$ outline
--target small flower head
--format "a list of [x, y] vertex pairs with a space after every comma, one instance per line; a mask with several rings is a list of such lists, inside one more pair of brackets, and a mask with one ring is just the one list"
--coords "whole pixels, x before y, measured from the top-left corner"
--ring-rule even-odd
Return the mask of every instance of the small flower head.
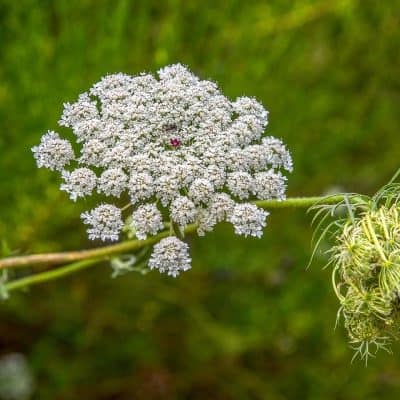
[[141, 172], [137, 173], [133, 171], [130, 176], [128, 187], [131, 200], [132, 204], [134, 204], [140, 201], [147, 199], [153, 195], [154, 191], [154, 183], [153, 179], [151, 175], [145, 172]]
[[170, 215], [172, 220], [181, 227], [184, 228], [189, 224], [195, 222], [197, 218], [197, 210], [195, 204], [188, 198], [184, 196], [178, 196], [172, 203], [170, 209]]
[[233, 104], [234, 110], [241, 116], [254, 116], [259, 124], [264, 128], [265, 128], [268, 122], [268, 111], [266, 111], [262, 104], [257, 101], [256, 99], [243, 96], [236, 99], [236, 100]]
[[214, 187], [211, 182], [206, 179], [202, 178], [198, 178], [193, 181], [189, 188], [188, 197], [196, 204], [203, 203], [207, 203], [212, 196], [214, 192]]
[[162, 216], [160, 212], [157, 207], [153, 204], [145, 204], [140, 206], [133, 212], [132, 219], [132, 225], [135, 229], [136, 235], [139, 240], [145, 240], [148, 235], [154, 235], [158, 233], [164, 226]]
[[289, 152], [286, 148], [282, 141], [274, 137], [269, 136], [262, 139], [262, 146], [268, 154], [269, 162], [272, 167], [276, 169], [283, 167], [286, 171], [291, 172], [293, 171], [293, 163], [292, 158]]
[[53, 131], [49, 131], [44, 135], [42, 136], [40, 144], [32, 148], [33, 154], [39, 168], [44, 167], [53, 170], [61, 171], [70, 161], [74, 159], [74, 153], [71, 145], [69, 141], [64, 139], [61, 139], [57, 133]]
[[226, 179], [226, 175], [225, 170], [215, 165], [209, 165], [206, 170], [204, 174], [204, 178], [209, 180], [215, 189], [220, 189], [224, 186]]
[[235, 203], [228, 194], [224, 193], [218, 193], [213, 196], [209, 208], [209, 212], [214, 215], [217, 222], [221, 222], [227, 220], [232, 213], [235, 205]]
[[234, 121], [230, 127], [229, 134], [233, 136], [237, 141], [240, 146], [245, 146], [249, 144], [255, 140], [259, 139], [263, 131], [263, 127], [257, 120], [254, 116], [249, 115], [245, 116], [241, 116]]
[[266, 218], [269, 213], [263, 210], [252, 204], [248, 203], [244, 203], [242, 204], [237, 204], [234, 208], [229, 220], [233, 224], [236, 234], [246, 236], [244, 237], [251, 236], [261, 238], [263, 229], [266, 225]]
[[217, 193], [213, 195], [207, 208], [198, 208], [198, 225], [197, 232], [199, 236], [204, 236], [206, 232], [212, 231], [217, 223], [222, 221], [229, 220], [229, 218], [232, 214], [235, 204], [235, 203], [228, 194], [224, 193]]
[[[98, 121], [98, 110], [95, 102], [85, 93], [84, 93], [79, 96], [78, 102], [72, 104], [68, 103], [64, 103], [64, 109], [63, 113], [59, 122], [60, 126], [63, 126], [73, 128], [78, 137], [79, 141], [87, 139], [85, 134], [91, 133], [91, 128], [87, 129], [89, 126], [88, 122], [93, 120]], [[94, 130], [97, 128], [93, 125]], [[89, 125], [92, 127], [92, 124]]]
[[253, 191], [259, 200], [263, 200], [274, 199], [281, 200], [285, 200], [286, 184], [286, 177], [282, 175], [279, 171], [277, 172], [270, 170], [269, 171], [261, 172], [255, 174], [254, 184]]
[[211, 212], [213, 211], [209, 209], [203, 209], [201, 207], [198, 213], [198, 221], [197, 234], [200, 236], [204, 236], [207, 232], [211, 232], [214, 228], [217, 223], [217, 219], [215, 213]]
[[254, 178], [250, 174], [246, 172], [239, 171], [237, 172], [233, 172], [228, 174], [227, 182], [227, 186], [230, 192], [235, 196], [242, 200], [244, 199], [248, 199], [254, 187]]
[[111, 168], [105, 170], [101, 175], [98, 180], [98, 193], [104, 193], [105, 195], [119, 197], [127, 188], [128, 178], [124, 171], [120, 168]]
[[117, 207], [111, 204], [103, 204], [90, 211], [82, 213], [81, 216], [84, 224], [92, 226], [87, 231], [90, 240], [99, 239], [103, 241], [115, 241], [119, 239], [119, 235], [123, 225], [121, 217], [121, 210]]
[[191, 259], [188, 252], [189, 248], [188, 244], [173, 236], [171, 236], [161, 240], [160, 242], [154, 245], [154, 249], [149, 261], [149, 269], [158, 269], [162, 273], [166, 273], [171, 276], [175, 277], [179, 275], [180, 272], [189, 270], [191, 267]]
[[104, 158], [108, 151], [108, 147], [106, 143], [98, 139], [91, 139], [84, 143], [81, 150], [81, 155], [78, 160], [80, 164], [84, 165], [95, 166], [99, 167], [104, 165]]
[[166, 175], [162, 175], [157, 179], [155, 183], [156, 189], [156, 195], [159, 200], [164, 207], [167, 207], [176, 196], [179, 195], [179, 181], [175, 180], [173, 176]]
[[62, 172], [62, 176], [64, 180], [64, 182], [60, 187], [61, 190], [66, 191], [69, 195], [71, 200], [76, 201], [78, 198], [83, 197], [90, 195], [95, 187], [97, 182], [97, 178], [95, 173], [91, 169], [87, 168], [78, 168], [71, 172], [65, 171]]

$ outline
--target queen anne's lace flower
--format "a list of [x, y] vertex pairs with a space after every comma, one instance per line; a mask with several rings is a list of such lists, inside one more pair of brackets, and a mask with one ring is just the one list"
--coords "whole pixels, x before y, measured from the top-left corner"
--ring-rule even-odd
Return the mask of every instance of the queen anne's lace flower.
[[266, 218], [269, 214], [268, 212], [263, 210], [252, 204], [248, 203], [241, 204], [237, 204], [234, 208], [229, 220], [233, 224], [236, 234], [246, 236], [262, 237], [262, 229], [266, 226]]
[[209, 212], [215, 216], [216, 222], [221, 222], [227, 219], [231, 214], [233, 210], [235, 203], [228, 194], [224, 193], [217, 193], [212, 197], [209, 207]]
[[128, 186], [132, 204], [145, 199], [151, 197], [154, 191], [154, 184], [153, 179], [150, 174], [143, 172], [138, 173], [132, 172], [130, 178]]
[[270, 136], [271, 137], [266, 137], [262, 139], [262, 143], [263, 149], [268, 155], [268, 162], [272, 167], [274, 169], [278, 169], [282, 167], [289, 172], [293, 172], [293, 164], [292, 159], [289, 152], [286, 148], [284, 144], [278, 139]]
[[64, 110], [59, 122], [60, 126], [63, 126], [72, 128], [77, 137], [78, 142], [84, 141], [98, 130], [100, 124], [99, 113], [95, 101], [91, 100], [87, 93], [84, 93], [79, 96], [78, 102], [72, 104], [68, 103], [64, 103]]
[[235, 137], [239, 145], [246, 146], [254, 140], [258, 140], [263, 131], [263, 128], [261, 124], [255, 116], [248, 115], [238, 117], [232, 124], [229, 131], [230, 135]]
[[250, 174], [246, 172], [239, 171], [228, 174], [227, 182], [227, 186], [230, 192], [235, 196], [242, 200], [249, 198], [250, 194], [253, 190], [254, 184], [254, 178]]
[[204, 174], [204, 178], [209, 180], [215, 189], [219, 189], [223, 187], [226, 179], [226, 174], [224, 170], [220, 168], [215, 165], [209, 165], [206, 170]]
[[175, 180], [173, 176], [163, 175], [156, 180], [155, 185], [157, 189], [155, 194], [157, 198], [161, 201], [161, 204], [166, 208], [174, 198], [179, 195], [179, 181]]
[[243, 116], [250, 115], [255, 117], [260, 125], [265, 128], [268, 123], [268, 112], [264, 108], [256, 99], [247, 97], [238, 97], [234, 103], [233, 102], [233, 107], [235, 111], [239, 115]]
[[200, 209], [199, 213], [198, 214], [198, 221], [197, 234], [200, 236], [204, 236], [207, 232], [211, 232], [214, 228], [217, 223], [217, 219], [215, 214], [209, 209]]
[[83, 165], [95, 166], [100, 167], [104, 165], [103, 161], [106, 154], [108, 150], [107, 144], [98, 139], [91, 139], [84, 143], [82, 147], [80, 159], [79, 157], [78, 162]]
[[[123, 199], [130, 198], [136, 235], [140, 240], [155, 234], [163, 227], [162, 216], [181, 228], [196, 222], [200, 235], [212, 230], [217, 223], [223, 221], [232, 222], [237, 234], [261, 237], [267, 213], [253, 205], [239, 203], [245, 199], [281, 199], [285, 198], [286, 178], [280, 171], [292, 171], [292, 159], [284, 144], [274, 137], [263, 137], [263, 132], [268, 123], [268, 112], [257, 100], [244, 96], [232, 101], [223, 95], [215, 83], [198, 78], [182, 65], [176, 64], [160, 69], [157, 77], [147, 73], [134, 76], [120, 73], [105, 76], [86, 93], [81, 94], [76, 102], [66, 103], [59, 124], [71, 128], [80, 146], [79, 154], [75, 156], [70, 143], [51, 131], [43, 136], [40, 144], [32, 149], [38, 166], [61, 171], [64, 181], [61, 187], [74, 200], [96, 192]], [[84, 222], [93, 226], [88, 231], [90, 239], [116, 240], [122, 228], [122, 210], [108, 203], [83, 214]], [[166, 238], [157, 248], [157, 254], [151, 260], [152, 267], [176, 275], [178, 271], [188, 269], [190, 261], [187, 255], [187, 245], [175, 238]], [[168, 260], [179, 260], [176, 268]], [[163, 258], [162, 251], [170, 254]]]
[[272, 169], [268, 171], [255, 173], [254, 186], [253, 190], [258, 199], [265, 199], [263, 200], [274, 199], [281, 200], [285, 199], [286, 183], [286, 177], [282, 175], [279, 171], [275, 173]]
[[189, 248], [188, 244], [173, 236], [171, 236], [161, 240], [160, 242], [154, 245], [154, 249], [149, 261], [149, 265], [150, 269], [157, 269], [161, 272], [164, 272], [174, 277], [178, 276], [181, 271], [188, 271], [191, 267], [191, 259], [188, 252]]
[[171, 205], [170, 209], [170, 213], [171, 219], [181, 227], [184, 228], [189, 224], [196, 221], [197, 215], [197, 210], [195, 204], [188, 198], [184, 196], [180, 196], [175, 199]]
[[84, 197], [91, 194], [96, 185], [97, 178], [94, 172], [87, 168], [78, 168], [70, 172], [66, 171], [62, 171], [62, 178], [64, 179], [64, 183], [60, 187], [61, 190], [66, 191], [69, 195], [71, 200], [76, 201], [80, 197]]
[[121, 217], [121, 210], [112, 204], [103, 204], [90, 211], [82, 213], [81, 217], [84, 223], [92, 226], [87, 231], [90, 240], [99, 239], [105, 241], [109, 240], [114, 241], [118, 240], [120, 231], [123, 227], [123, 223]]
[[111, 195], [117, 197], [119, 197], [122, 192], [127, 188], [128, 178], [127, 176], [121, 168], [111, 168], [104, 171], [99, 178], [98, 183], [98, 191], [107, 195]]
[[203, 203], [207, 203], [211, 198], [214, 191], [214, 187], [212, 183], [206, 179], [202, 178], [198, 178], [193, 181], [189, 188], [188, 194], [189, 198], [191, 198], [195, 204]]
[[141, 240], [145, 240], [149, 234], [154, 235], [158, 233], [164, 226], [161, 214], [157, 207], [153, 204], [145, 204], [140, 206], [139, 206], [132, 216], [132, 225], [135, 229], [137, 238]]
[[74, 157], [73, 149], [69, 141], [60, 138], [57, 132], [49, 131], [41, 137], [41, 142], [39, 145], [32, 148], [38, 167], [44, 167], [53, 170], [62, 170]]

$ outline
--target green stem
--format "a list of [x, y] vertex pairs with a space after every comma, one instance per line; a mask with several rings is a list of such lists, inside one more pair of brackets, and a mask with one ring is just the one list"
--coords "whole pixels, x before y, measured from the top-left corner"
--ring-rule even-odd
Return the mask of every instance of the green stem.
[[27, 287], [48, 281], [61, 278], [65, 276], [86, 268], [93, 266], [98, 263], [105, 260], [107, 258], [103, 257], [104, 258], [95, 258], [72, 263], [62, 267], [48, 271], [43, 272], [32, 275], [19, 279], [10, 282], [4, 285], [7, 292]]
[[[140, 249], [158, 242], [162, 238], [170, 235], [169, 229], [157, 235], [146, 240], [132, 240], [95, 249], [69, 252], [59, 253], [41, 254], [26, 256], [12, 257], [0, 260], [0, 268], [22, 267], [32, 264], [54, 264], [71, 261], [76, 261], [59, 268], [39, 273], [12, 281], [4, 285], [6, 292], [27, 287], [52, 280], [58, 279], [83, 269], [93, 266], [115, 254], [130, 252]], [[328, 197], [314, 197], [292, 198], [282, 201], [272, 200], [258, 201], [254, 202], [257, 206], [268, 209], [277, 208], [307, 208], [320, 202], [322, 204], [335, 204], [343, 201], [345, 195], [337, 195]], [[185, 233], [193, 233], [197, 228], [196, 224], [191, 224], [185, 229]]]
[[[67, 252], [38, 254], [23, 256], [9, 257], [0, 260], [0, 269], [24, 267], [35, 265], [59, 265], [64, 263], [96, 258], [135, 251], [142, 248], [153, 244], [165, 237], [170, 235], [168, 230], [145, 240], [130, 240], [115, 244], [92, 249]], [[321, 196], [319, 197], [309, 197], [289, 198], [283, 201], [273, 200], [262, 200], [253, 202], [259, 207], [268, 209], [285, 208], [308, 208], [316, 203], [327, 204], [333, 204], [338, 203], [344, 199], [344, 195], [337, 195], [328, 197]], [[190, 234], [196, 230], [196, 224], [191, 224], [185, 230], [185, 234]]]
[[330, 196], [299, 197], [289, 198], [281, 201], [277, 200], [260, 200], [251, 202], [259, 207], [268, 209], [289, 208], [308, 208], [318, 203], [325, 204], [335, 204], [340, 202], [344, 200], [345, 195], [339, 194]]
[[[142, 248], [153, 244], [157, 242], [161, 239], [169, 235], [169, 231], [164, 231], [157, 235], [145, 240], [130, 240], [115, 244], [92, 249], [67, 252], [54, 253], [38, 254], [23, 256], [10, 257], [0, 260], [0, 269], [4, 269], [21, 267], [25, 267], [33, 265], [58, 265], [67, 262], [71, 262], [98, 257], [108, 256], [118, 254], [135, 251]], [[197, 227], [193, 224], [188, 226], [186, 231], [189, 233], [193, 232]]]

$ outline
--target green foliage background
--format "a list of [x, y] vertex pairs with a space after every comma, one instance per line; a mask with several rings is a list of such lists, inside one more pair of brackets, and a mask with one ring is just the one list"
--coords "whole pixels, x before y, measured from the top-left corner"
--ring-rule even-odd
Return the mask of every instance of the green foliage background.
[[[0, 0], [0, 238], [21, 253], [90, 247], [78, 216], [86, 203], [73, 204], [58, 189], [59, 181], [54, 173], [36, 169], [30, 150], [46, 129], [56, 129], [63, 102], [72, 101], [105, 73], [152, 71], [168, 63], [184, 62], [199, 76], [216, 80], [227, 95], [234, 97], [245, 94], [259, 98], [271, 112], [268, 133], [283, 139], [292, 151], [296, 168], [289, 180], [289, 195], [314, 195], [339, 190], [371, 194], [383, 184], [399, 166], [400, 90], [400, 0], [275, 0], [271, 1], [151, 0], [79, 0]], [[36, 379], [35, 399], [357, 399], [396, 398], [400, 393], [399, 347], [394, 356], [381, 354], [365, 368], [359, 361], [350, 365], [351, 353], [342, 327], [334, 331], [337, 303], [330, 285], [330, 271], [321, 269], [324, 259], [317, 260], [309, 271], [304, 270], [310, 253], [310, 217], [301, 210], [276, 210], [271, 216], [262, 240], [235, 238], [231, 228], [222, 226], [205, 238], [191, 238], [193, 269], [176, 280], [154, 273], [143, 276], [132, 274], [111, 281], [109, 268], [104, 266], [12, 296], [11, 300], [0, 305], [0, 355], [15, 351], [26, 353]]]

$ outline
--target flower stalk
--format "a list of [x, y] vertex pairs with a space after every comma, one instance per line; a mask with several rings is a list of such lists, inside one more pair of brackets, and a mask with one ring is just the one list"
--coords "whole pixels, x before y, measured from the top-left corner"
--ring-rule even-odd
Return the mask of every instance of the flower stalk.
[[7, 293], [14, 290], [26, 288], [30, 286], [65, 277], [66, 276], [71, 274], [93, 266], [107, 259], [107, 257], [102, 257], [100, 258], [95, 258], [84, 260], [69, 264], [65, 266], [55, 269], [47, 271], [32, 275], [9, 282], [3, 285]]
[[[14, 290], [21, 289], [49, 281], [58, 279], [68, 275], [96, 265], [103, 261], [110, 259], [110, 257], [134, 252], [145, 248], [158, 242], [162, 239], [170, 235], [168, 229], [156, 235], [144, 240], [129, 240], [116, 244], [109, 245], [93, 249], [67, 252], [38, 254], [22, 256], [9, 257], [0, 259], [0, 269], [6, 271], [13, 268], [21, 268], [31, 266], [56, 266], [66, 263], [68, 264], [57, 268], [38, 273], [12, 281], [3, 283], [2, 286], [6, 293]], [[280, 208], [308, 208], [316, 204], [335, 204], [343, 201], [345, 195], [340, 194], [327, 197], [322, 196], [316, 197], [305, 197], [289, 198], [281, 201], [273, 200], [255, 201], [258, 207], [267, 209]], [[190, 234], [196, 231], [198, 225], [194, 224], [189, 224], [184, 231], [185, 234]]]
[[[169, 235], [169, 230], [161, 232], [157, 235], [144, 240], [130, 240], [115, 244], [108, 245], [97, 248], [84, 250], [65, 252], [37, 254], [21, 256], [16, 256], [0, 259], [0, 269], [23, 268], [23, 267], [44, 265], [49, 266], [54, 266], [77, 261], [109, 256], [135, 251], [158, 242], [161, 239]], [[308, 208], [316, 204], [335, 204], [343, 201], [344, 195], [340, 194], [328, 197], [322, 196], [289, 198], [281, 201], [275, 200], [265, 200], [253, 202], [259, 207], [266, 209], [291, 208]], [[189, 224], [184, 231], [185, 235], [192, 233], [196, 230], [196, 224]]]

